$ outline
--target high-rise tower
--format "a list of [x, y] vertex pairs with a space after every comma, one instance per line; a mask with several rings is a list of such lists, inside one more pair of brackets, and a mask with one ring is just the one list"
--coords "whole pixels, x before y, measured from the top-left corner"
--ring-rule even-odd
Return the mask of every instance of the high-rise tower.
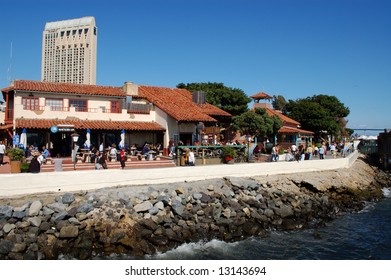
[[42, 46], [42, 62], [41, 77], [42, 81], [53, 82], [61, 82], [81, 84], [87, 84], [96, 85], [96, 69], [97, 47], [97, 29], [94, 17], [83, 17], [83, 18], [51, 22], [46, 23], [43, 33]]

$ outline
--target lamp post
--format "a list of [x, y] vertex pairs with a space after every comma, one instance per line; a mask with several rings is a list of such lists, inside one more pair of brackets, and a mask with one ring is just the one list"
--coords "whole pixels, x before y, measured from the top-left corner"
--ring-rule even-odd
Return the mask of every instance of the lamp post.
[[250, 162], [250, 143], [251, 137], [250, 135], [246, 135], [247, 147], [248, 145], [247, 149], [248, 157], [248, 162]]
[[79, 134], [75, 131], [75, 132], [71, 134], [73, 145], [72, 155], [72, 159], [74, 166], [74, 170], [76, 170], [76, 165], [77, 159], [76, 155], [79, 148], [79, 146], [77, 144], [79, 138]]

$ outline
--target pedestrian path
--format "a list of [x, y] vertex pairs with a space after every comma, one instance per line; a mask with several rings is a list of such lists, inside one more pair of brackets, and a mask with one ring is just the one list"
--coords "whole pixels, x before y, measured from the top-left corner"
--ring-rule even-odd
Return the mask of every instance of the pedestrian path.
[[102, 188], [124, 186], [148, 185], [154, 184], [197, 181], [207, 179], [213, 179], [227, 177], [248, 177], [268, 175], [285, 174], [341, 169], [350, 167], [358, 157], [359, 153], [357, 151], [344, 158], [321, 160], [314, 160], [286, 162], [248, 163], [192, 166], [182, 166], [167, 168], [147, 168], [141, 169], [131, 168], [123, 170], [118, 168], [103, 170], [94, 170], [54, 172], [44, 172], [36, 174], [25, 173], [19, 174], [0, 174], [0, 197], [17, 196], [36, 193], [57, 192], [69, 192], [84, 191]]
[[[158, 160], [152, 160], [148, 161], [142, 160], [130, 160], [126, 161], [125, 165], [125, 169], [141, 168], [145, 168], [174, 167], [176, 163], [169, 159], [162, 158]], [[93, 163], [79, 162], [76, 165], [76, 170], [95, 170], [95, 166]], [[72, 162], [71, 158], [64, 158], [62, 166], [63, 171], [74, 171], [74, 165]], [[0, 174], [11, 174], [11, 168], [9, 162], [10, 162], [8, 157], [5, 157], [4, 160], [5, 164], [0, 167]], [[41, 172], [54, 172], [54, 163], [48, 163], [41, 166]], [[120, 165], [119, 161], [111, 161], [107, 163], [108, 169], [119, 169]]]

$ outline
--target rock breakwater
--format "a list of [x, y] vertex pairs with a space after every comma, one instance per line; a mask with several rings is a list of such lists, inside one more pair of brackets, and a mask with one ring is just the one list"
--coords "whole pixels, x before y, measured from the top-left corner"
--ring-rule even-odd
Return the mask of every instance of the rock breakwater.
[[187, 183], [164, 184], [103, 189], [91, 192], [52, 194], [5, 199], [0, 200], [0, 259], [58, 259], [62, 254], [77, 259], [88, 259], [101, 256], [107, 256], [114, 253], [140, 256], [166, 251], [184, 243], [215, 239], [227, 241], [236, 241], [247, 237], [267, 234], [271, 230], [293, 230], [321, 226], [329, 220], [348, 211], [358, 211], [362, 209], [365, 201], [375, 201], [383, 197], [382, 188], [387, 187], [389, 183], [387, 175], [359, 159], [348, 169], [285, 175], [263, 176], [248, 178], [237, 178], [233, 177]]

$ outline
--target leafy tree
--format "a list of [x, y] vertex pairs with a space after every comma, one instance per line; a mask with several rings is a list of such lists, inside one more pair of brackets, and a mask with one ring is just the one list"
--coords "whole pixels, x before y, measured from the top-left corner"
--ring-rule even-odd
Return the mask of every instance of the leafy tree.
[[323, 134], [327, 134], [337, 136], [346, 125], [345, 118], [350, 112], [349, 108], [345, 107], [336, 97], [325, 95], [316, 95], [303, 99], [297, 99], [296, 101], [290, 100], [286, 105], [287, 115], [301, 123], [303, 129], [309, 130], [315, 132], [316, 136], [320, 136]]
[[206, 101], [211, 104], [216, 106], [234, 116], [240, 115], [248, 110], [248, 104], [251, 100], [244, 92], [244, 91], [240, 89], [227, 87], [222, 83], [215, 83], [210, 82], [206, 83], [186, 83], [188, 84], [181, 83], [177, 85], [177, 88], [183, 88], [188, 90], [191, 92], [198, 91], [202, 91], [206, 92]]
[[233, 116], [232, 128], [240, 131], [244, 135], [254, 135], [260, 137], [268, 136], [270, 137], [275, 135], [282, 126], [282, 122], [277, 116], [269, 117], [264, 108], [256, 108], [258, 109], [248, 111], [244, 113], [239, 116]]
[[285, 98], [281, 95], [276, 96], [274, 94], [272, 104], [274, 109], [282, 111], [284, 113], [286, 113], [286, 108], [285, 108], [287, 103], [288, 103]]

